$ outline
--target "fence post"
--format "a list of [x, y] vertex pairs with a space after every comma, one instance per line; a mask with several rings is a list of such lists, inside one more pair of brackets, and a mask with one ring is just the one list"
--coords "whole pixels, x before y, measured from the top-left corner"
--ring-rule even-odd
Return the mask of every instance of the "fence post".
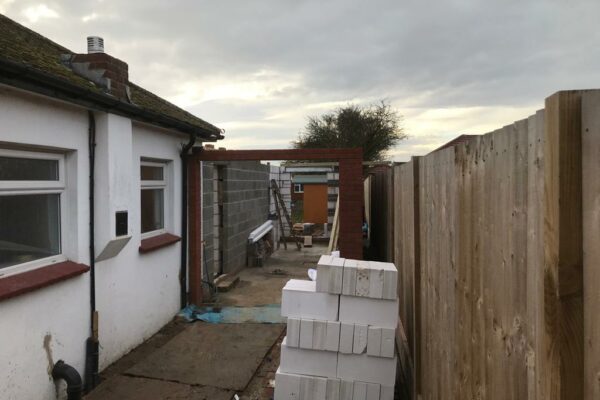
[[583, 399], [583, 263], [582, 230], [581, 123], [581, 91], [566, 91], [557, 93], [546, 99], [545, 107], [544, 184], [544, 292], [542, 296], [544, 328], [537, 338], [542, 340], [544, 350], [536, 362], [540, 369], [542, 384], [546, 399]]

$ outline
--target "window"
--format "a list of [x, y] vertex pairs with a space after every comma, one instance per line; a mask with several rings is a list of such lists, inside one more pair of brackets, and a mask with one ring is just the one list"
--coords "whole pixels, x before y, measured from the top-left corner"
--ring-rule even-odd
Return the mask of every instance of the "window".
[[140, 166], [141, 186], [141, 229], [142, 237], [148, 237], [156, 234], [165, 232], [165, 194], [167, 185], [165, 177], [165, 163], [149, 162], [143, 161]]
[[294, 184], [294, 193], [303, 193], [304, 189], [303, 191], [303, 184]]
[[65, 189], [64, 176], [64, 155], [0, 149], [0, 276], [35, 268], [45, 264], [65, 260], [61, 255], [61, 213], [62, 196]]

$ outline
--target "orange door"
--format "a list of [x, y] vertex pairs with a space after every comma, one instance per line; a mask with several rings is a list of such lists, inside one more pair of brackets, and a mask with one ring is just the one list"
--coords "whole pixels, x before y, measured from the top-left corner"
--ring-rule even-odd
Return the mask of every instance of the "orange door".
[[328, 218], [328, 201], [327, 184], [304, 184], [303, 215], [303, 222], [318, 223], [326, 223]]

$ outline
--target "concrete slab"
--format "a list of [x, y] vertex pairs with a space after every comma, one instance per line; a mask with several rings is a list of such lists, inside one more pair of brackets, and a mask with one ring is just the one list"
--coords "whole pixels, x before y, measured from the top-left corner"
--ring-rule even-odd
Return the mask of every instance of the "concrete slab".
[[147, 400], [149, 399], [158, 400], [231, 400], [235, 392], [233, 391], [204, 386], [191, 386], [183, 384], [152, 379], [116, 375], [100, 384], [91, 394], [85, 397], [85, 400]]
[[217, 324], [195, 323], [161, 348], [127, 371], [128, 375], [178, 382], [193, 385], [208, 385], [224, 389], [240, 391], [246, 387], [263, 359], [286, 327], [282, 324]]

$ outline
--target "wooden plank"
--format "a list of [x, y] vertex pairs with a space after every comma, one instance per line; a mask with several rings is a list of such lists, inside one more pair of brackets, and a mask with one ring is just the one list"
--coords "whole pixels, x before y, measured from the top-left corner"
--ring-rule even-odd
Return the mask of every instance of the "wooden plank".
[[544, 196], [545, 195], [544, 225], [545, 259], [544, 284], [544, 307], [543, 356], [539, 363], [544, 366], [543, 379], [547, 399], [579, 399], [583, 397], [583, 303], [582, 292], [583, 286], [581, 158], [581, 92], [559, 92], [546, 99], [545, 128]]
[[600, 399], [600, 320], [598, 316], [600, 308], [600, 268], [600, 205], [600, 91], [593, 91], [582, 94], [582, 193], [583, 197], [582, 206], [583, 233], [584, 331], [584, 400], [590, 400]]

